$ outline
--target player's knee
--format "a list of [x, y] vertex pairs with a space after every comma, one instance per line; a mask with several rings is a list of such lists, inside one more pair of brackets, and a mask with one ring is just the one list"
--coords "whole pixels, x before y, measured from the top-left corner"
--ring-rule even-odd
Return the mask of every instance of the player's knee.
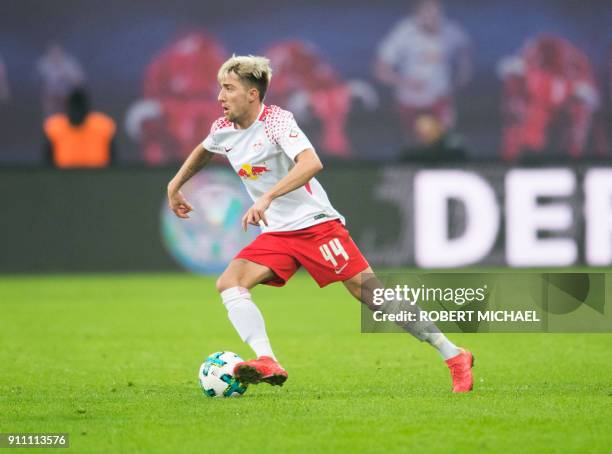
[[371, 299], [371, 297], [375, 288], [382, 288], [382, 285], [373, 273], [372, 268], [368, 268], [361, 273], [343, 282], [348, 291], [358, 300], [367, 304]]
[[358, 282], [352, 279], [349, 280], [345, 281], [344, 280], [344, 284], [349, 293], [359, 300], [361, 299], [361, 288]]
[[251, 288], [248, 284], [248, 280], [242, 273], [230, 272], [225, 271], [217, 280], [216, 283], [216, 288], [219, 293], [223, 292], [223, 291], [234, 287], [238, 287]]
[[217, 279], [216, 284], [216, 288], [219, 293], [220, 293], [230, 288], [238, 286], [237, 280], [231, 277], [232, 276], [227, 276], [223, 274]]

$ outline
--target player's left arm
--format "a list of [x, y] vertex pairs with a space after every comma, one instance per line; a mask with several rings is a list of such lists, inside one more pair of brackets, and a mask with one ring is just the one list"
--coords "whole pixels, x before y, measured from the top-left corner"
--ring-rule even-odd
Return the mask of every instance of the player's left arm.
[[242, 227], [246, 231], [248, 224], [258, 226], [260, 221], [268, 225], [265, 212], [274, 199], [286, 194], [303, 186], [311, 180], [317, 172], [323, 169], [323, 165], [320, 160], [314, 149], [309, 148], [304, 150], [295, 156], [295, 166], [279, 181], [274, 186], [255, 202], [251, 208], [246, 212], [242, 219]]
[[213, 157], [213, 153], [204, 148], [203, 144], [199, 144], [194, 149], [173, 178], [168, 185], [167, 191], [169, 204], [170, 209], [180, 218], [185, 219], [189, 218], [188, 212], [193, 211], [193, 207], [185, 198], [180, 190], [183, 185], [192, 177], [209, 163]]

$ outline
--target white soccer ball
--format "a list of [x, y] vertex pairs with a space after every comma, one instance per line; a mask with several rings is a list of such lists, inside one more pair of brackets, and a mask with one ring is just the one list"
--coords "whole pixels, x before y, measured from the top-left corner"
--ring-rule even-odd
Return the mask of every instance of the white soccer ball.
[[226, 352], [217, 352], [209, 355], [199, 369], [199, 381], [204, 394], [210, 397], [235, 397], [240, 396], [245, 393], [248, 385], [240, 383], [234, 376], [233, 371], [236, 364], [243, 361], [241, 357], [234, 353], [225, 351]]

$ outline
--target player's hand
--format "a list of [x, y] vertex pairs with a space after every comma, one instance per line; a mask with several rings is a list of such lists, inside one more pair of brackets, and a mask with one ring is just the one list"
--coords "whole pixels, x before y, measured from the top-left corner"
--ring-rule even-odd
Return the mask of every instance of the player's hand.
[[170, 209], [174, 212], [176, 216], [180, 218], [185, 219], [189, 218], [188, 212], [194, 211], [191, 205], [184, 197], [181, 191], [176, 191], [168, 190], [168, 201]]
[[265, 216], [265, 212], [273, 200], [265, 196], [261, 196], [245, 214], [242, 219], [242, 227], [245, 232], [249, 223], [250, 224], [256, 226], [260, 226], [260, 220], [266, 226], [268, 226], [267, 220]]

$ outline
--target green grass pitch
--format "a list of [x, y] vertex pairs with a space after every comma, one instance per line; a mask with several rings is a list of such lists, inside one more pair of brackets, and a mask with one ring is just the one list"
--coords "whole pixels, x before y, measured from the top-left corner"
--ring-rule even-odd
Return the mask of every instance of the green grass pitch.
[[359, 306], [339, 284], [320, 290], [306, 274], [299, 274], [283, 289], [259, 287], [251, 292], [265, 317], [275, 352], [290, 374], [284, 387], [251, 386], [241, 399], [213, 399], [203, 396], [197, 381], [198, 366], [208, 353], [226, 349], [250, 358], [250, 351], [233, 330], [214, 288], [214, 279], [183, 275], [163, 275], [0, 277], [0, 432], [69, 432], [73, 452], [384, 452], [468, 452], [608, 452], [612, 444], [612, 334], [466, 334], [450, 336], [455, 342], [471, 349], [476, 356], [475, 391], [468, 395], [451, 395], [449, 374], [437, 352], [406, 334], [359, 334]]

